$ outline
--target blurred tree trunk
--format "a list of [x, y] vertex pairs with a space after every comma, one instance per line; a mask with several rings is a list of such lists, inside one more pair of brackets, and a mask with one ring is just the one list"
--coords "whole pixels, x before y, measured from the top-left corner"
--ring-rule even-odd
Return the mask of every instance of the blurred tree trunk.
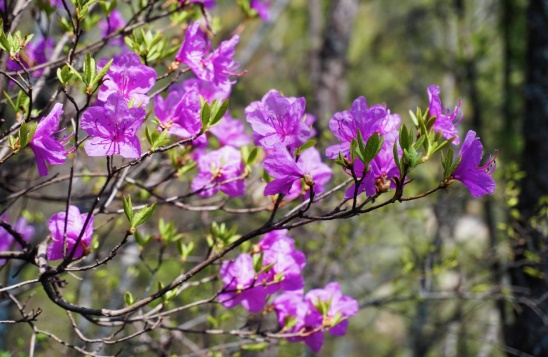
[[517, 228], [519, 235], [513, 246], [514, 256], [514, 263], [510, 269], [511, 283], [516, 297], [522, 296], [527, 299], [526, 303], [514, 304], [514, 321], [506, 328], [506, 339], [509, 346], [519, 351], [535, 356], [548, 356], [548, 297], [548, 263], [547, 238], [545, 234], [546, 218], [538, 215], [542, 197], [548, 196], [548, 161], [546, 157], [548, 151], [548, 0], [530, 0], [527, 16], [528, 43], [526, 63], [527, 69], [524, 92], [525, 96], [525, 106], [523, 128], [524, 148], [521, 159], [522, 169], [526, 172], [526, 176], [520, 183], [521, 189], [518, 208], [520, 216]]
[[[329, 9], [327, 21], [321, 38], [320, 34], [323, 21], [322, 16], [322, 0], [311, 0], [309, 4], [310, 14], [310, 32], [313, 43], [310, 64], [310, 75], [314, 96], [313, 104], [308, 108], [315, 108], [313, 113], [317, 119], [317, 128], [320, 134], [321, 129], [327, 127], [327, 121], [334, 112], [340, 110], [345, 100], [346, 88], [346, 81], [345, 77], [347, 64], [346, 57], [358, 5], [358, 0], [331, 0]], [[321, 47], [317, 46], [321, 42]]]

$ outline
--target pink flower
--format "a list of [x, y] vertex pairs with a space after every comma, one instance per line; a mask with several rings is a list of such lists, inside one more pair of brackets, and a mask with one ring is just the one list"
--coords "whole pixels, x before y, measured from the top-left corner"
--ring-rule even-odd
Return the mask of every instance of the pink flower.
[[[68, 219], [65, 212], [60, 212], [54, 215], [50, 218], [48, 226], [53, 242], [47, 247], [47, 260], [54, 260], [62, 259], [70, 254], [80, 235], [83, 235], [77, 247], [73, 258], [78, 259], [85, 253], [90, 246], [93, 233], [93, 227], [94, 219], [93, 214], [85, 227], [84, 224], [88, 214], [80, 214], [79, 210], [76, 206], [70, 205], [68, 212]], [[63, 240], [65, 229], [65, 219], [67, 219], [66, 232], [66, 256], [63, 255]]]
[[349, 157], [351, 141], [356, 138], [359, 131], [366, 142], [373, 133], [381, 131], [384, 123], [386, 123], [387, 109], [381, 105], [375, 105], [368, 107], [365, 97], [358, 97], [353, 103], [349, 111], [338, 112], [330, 119], [329, 124], [330, 129], [341, 143], [328, 147], [326, 151], [327, 158], [336, 159], [340, 152], [344, 157]]
[[141, 150], [139, 138], [137, 132], [144, 120], [146, 115], [145, 109], [141, 107], [133, 108], [129, 108], [126, 99], [117, 93], [113, 93], [107, 99], [103, 106], [94, 106], [89, 108], [82, 114], [81, 123], [81, 128], [91, 137], [86, 141], [84, 146], [86, 153], [90, 156], [102, 156], [119, 155], [126, 158], [138, 158], [141, 154]]
[[305, 110], [306, 102], [304, 98], [285, 97], [275, 90], [270, 90], [261, 100], [252, 103], [245, 108], [246, 119], [252, 127], [255, 144], [263, 147], [267, 151], [272, 150], [276, 147], [281, 148], [287, 148], [291, 152], [303, 144], [310, 138], [311, 134], [310, 127], [302, 120], [305, 115]]
[[[315, 289], [308, 292], [304, 297], [303, 302], [303, 291], [287, 292], [276, 298], [273, 304], [275, 310], [278, 316], [278, 321], [286, 333], [300, 333], [302, 336], [288, 338], [289, 341], [304, 341], [314, 352], [318, 352], [323, 345], [324, 337], [324, 331], [329, 331], [332, 335], [341, 336], [345, 335], [348, 324], [348, 318], [356, 314], [359, 309], [358, 302], [354, 299], [348, 296], [343, 296], [338, 283], [334, 282], [329, 284], [323, 289]], [[292, 320], [293, 320], [293, 327], [284, 328]]]
[[[149, 98], [146, 94], [154, 85], [156, 81], [156, 73], [154, 69], [142, 64], [139, 56], [132, 52], [126, 52], [119, 56], [114, 57], [114, 60], [103, 80], [103, 84], [99, 90], [98, 95], [98, 99], [104, 102], [111, 94], [116, 93], [120, 95], [128, 101], [133, 101], [135, 106], [145, 106], [149, 103]], [[108, 61], [104, 59], [99, 61], [98, 67], [102, 68]]]
[[240, 151], [230, 146], [226, 146], [222, 148], [203, 155], [198, 158], [197, 165], [199, 172], [192, 182], [191, 187], [193, 191], [199, 191], [198, 195], [202, 197], [211, 197], [220, 190], [228, 195], [233, 197], [243, 195], [245, 191], [245, 180], [242, 176], [245, 170]]
[[294, 159], [285, 148], [275, 147], [268, 154], [264, 162], [264, 170], [275, 179], [267, 184], [264, 191], [264, 195], [272, 195], [280, 193], [287, 195], [289, 199], [295, 198], [301, 194], [303, 188], [308, 189], [302, 186], [301, 179], [307, 180], [307, 185], [314, 183], [314, 192], [318, 193], [323, 191], [323, 186], [331, 179], [331, 170], [328, 166], [321, 162], [320, 153], [314, 148], [309, 148], [302, 153], [297, 162]]
[[197, 20], [185, 31], [185, 39], [179, 51], [175, 57], [176, 60], [187, 65], [199, 79], [210, 82], [215, 86], [221, 88], [224, 92], [229, 92], [233, 83], [229, 77], [242, 75], [244, 73], [238, 73], [239, 66], [238, 62], [234, 61], [234, 48], [239, 40], [238, 34], [226, 41], [221, 42], [218, 48], [209, 53], [211, 45], [206, 33], [200, 29], [200, 24]]
[[427, 88], [430, 103], [429, 104], [429, 115], [437, 117], [433, 127], [436, 132], [441, 132], [444, 138], [449, 139], [455, 137], [453, 144], [458, 145], [459, 143], [458, 131], [455, 126], [462, 120], [462, 114], [460, 111], [461, 101], [459, 101], [452, 113], [449, 108], [442, 108], [441, 98], [439, 98], [440, 90], [438, 86], [432, 85]]
[[64, 141], [63, 140], [59, 141], [52, 137], [56, 132], [60, 121], [59, 116], [63, 114], [62, 105], [63, 104], [57, 103], [48, 115], [40, 120], [35, 133], [29, 144], [34, 153], [40, 176], [48, 176], [48, 170], [46, 163], [57, 165], [65, 163], [67, 152], [63, 145]]
[[497, 154], [489, 158], [485, 164], [480, 166], [482, 155], [483, 146], [479, 138], [474, 131], [469, 131], [459, 152], [461, 160], [458, 166], [452, 174], [451, 177], [462, 182], [474, 197], [479, 197], [486, 194], [493, 194], [497, 185], [491, 175], [496, 167], [496, 161]]
[[232, 119], [228, 111], [219, 123], [209, 129], [209, 130], [219, 141], [223, 145], [227, 145], [232, 146], [238, 148], [248, 144], [251, 142], [251, 138], [249, 136], [245, 131], [244, 124], [242, 121], [236, 119]]

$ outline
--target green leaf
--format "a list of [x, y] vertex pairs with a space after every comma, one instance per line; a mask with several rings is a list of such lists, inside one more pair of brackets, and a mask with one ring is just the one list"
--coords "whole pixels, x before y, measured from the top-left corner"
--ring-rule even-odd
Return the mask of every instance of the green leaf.
[[3, 22], [4, 21], [0, 22], [0, 47], [5, 51], [9, 53], [10, 51], [10, 44], [6, 35], [2, 29], [3, 27]]
[[135, 213], [134, 214], [130, 224], [132, 229], [146, 222], [152, 215], [157, 205], [157, 202], [154, 202], [150, 207], [147, 205], [143, 208]]
[[216, 125], [223, 117], [227, 111], [229, 105], [229, 101], [228, 99], [224, 101], [219, 105], [216, 105], [214, 110], [212, 110], [211, 117], [209, 124], [211, 126]]
[[27, 123], [23, 123], [20, 128], [19, 133], [20, 146], [19, 150], [23, 149], [25, 147], [29, 144], [33, 137], [36, 131], [37, 125], [37, 123], [33, 122], [29, 122]]
[[134, 237], [136, 242], [137, 242], [140, 247], [144, 247], [146, 245], [152, 240], [152, 236], [150, 235], [143, 236], [140, 232], [136, 230], [133, 234]]
[[127, 199], [126, 196], [123, 196], [123, 206], [124, 212], [129, 222], [131, 222], [133, 219], [133, 208], [131, 198], [128, 194]]
[[129, 306], [134, 305], [132, 304], [136, 301], [135, 300], [131, 292], [127, 291], [126, 292], [124, 295], [124, 300], [126, 305]]
[[355, 159], [357, 155], [358, 150], [358, 142], [356, 138], [353, 138], [350, 145], [350, 153], [352, 162], [354, 162]]
[[413, 113], [410, 109], [409, 114], [415, 126], [418, 127], [419, 125], [418, 119], [417, 118], [414, 113]]
[[107, 62], [101, 70], [93, 79], [90, 85], [93, 87], [101, 81], [107, 73], [110, 67], [113, 62], [113, 59], [111, 59], [111, 60]]
[[[255, 163], [258, 158], [259, 152], [259, 148], [254, 146], [251, 150], [246, 153], [242, 153], [242, 158], [245, 165], [251, 166]], [[246, 148], [245, 150], [247, 151], [247, 147], [244, 148]], [[244, 151], [243, 149], [242, 152]]]
[[268, 343], [266, 342], [260, 342], [256, 343], [251, 343], [242, 345], [241, 348], [242, 350], [253, 351], [264, 351], [268, 345]]
[[95, 76], [96, 68], [95, 64], [95, 60], [91, 57], [91, 53], [87, 51], [86, 57], [83, 64], [84, 83], [89, 86], [90, 86]]
[[73, 74], [77, 76], [80, 80], [81, 81], [83, 81], [83, 79], [80, 73], [73, 67], [68, 63], [66, 63], [66, 66], [68, 66]]
[[393, 152], [394, 160], [401, 174], [403, 171], [402, 163], [399, 157], [398, 143], [395, 140], [393, 147]]
[[201, 108], [201, 117], [202, 127], [204, 130], [208, 128], [211, 116], [211, 109], [208, 103], [201, 97], [200, 96]]
[[315, 146], [316, 142], [316, 140], [314, 139], [309, 139], [301, 146], [297, 149], [297, 155], [300, 155], [304, 151], [310, 148]]
[[62, 85], [66, 85], [67, 82], [72, 78], [73, 74], [70, 68], [66, 64], [62, 69], [60, 68], [57, 69], [57, 76], [59, 80]]
[[357, 154], [360, 159], [364, 164], [366, 168], [370, 165], [369, 164], [375, 157], [381, 149], [383, 144], [384, 138], [377, 133], [374, 133], [368, 140], [365, 144], [360, 132], [358, 130], [358, 137], [357, 141], [358, 143]]
[[257, 274], [258, 273], [260, 272], [262, 268], [263, 258], [263, 252], [258, 253], [260, 254], [254, 254], [253, 257], [253, 264], [254, 270]]
[[411, 147], [412, 143], [412, 138], [410, 141], [409, 137], [412, 137], [412, 130], [408, 130], [405, 124], [401, 126], [400, 131], [399, 138], [400, 146], [403, 150], [408, 149]]

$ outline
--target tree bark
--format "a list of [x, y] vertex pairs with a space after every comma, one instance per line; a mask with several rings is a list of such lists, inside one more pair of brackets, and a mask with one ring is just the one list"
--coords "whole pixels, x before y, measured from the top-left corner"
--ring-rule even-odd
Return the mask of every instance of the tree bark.
[[[319, 134], [327, 125], [327, 121], [333, 113], [340, 110], [346, 95], [346, 73], [347, 63], [346, 59], [355, 17], [357, 12], [358, 0], [331, 0], [329, 15], [323, 34], [323, 42], [321, 48], [317, 53], [317, 58], [311, 60], [310, 74], [314, 90], [314, 104], [308, 108], [315, 108], [313, 113], [317, 119], [317, 127]], [[311, 3], [311, 13], [316, 16], [312, 18], [311, 26], [311, 32], [317, 32], [317, 26], [321, 26], [321, 20], [317, 16], [321, 2], [316, 0]]]
[[[521, 157], [522, 168], [526, 173], [526, 177], [520, 182], [521, 190], [518, 207], [520, 217], [517, 227], [518, 239], [513, 243], [514, 263], [510, 269], [510, 276], [515, 295], [525, 297], [528, 302], [514, 305], [514, 321], [506, 329], [506, 341], [510, 347], [533, 356], [548, 356], [548, 264], [547, 237], [542, 230], [547, 226], [546, 218], [539, 215], [540, 199], [544, 196], [548, 196], [548, 161], [546, 157], [548, 153], [548, 55], [548, 0], [530, 0], [527, 16], [528, 45], [527, 54], [527, 73], [525, 83], [525, 106], [523, 128], [524, 149]], [[530, 259], [534, 255], [539, 259]]]

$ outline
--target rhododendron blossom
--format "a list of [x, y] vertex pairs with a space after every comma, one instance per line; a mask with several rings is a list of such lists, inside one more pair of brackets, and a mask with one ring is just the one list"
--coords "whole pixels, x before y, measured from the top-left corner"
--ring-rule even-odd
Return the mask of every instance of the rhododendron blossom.
[[253, 257], [249, 254], [240, 254], [237, 259], [233, 261], [223, 262], [220, 271], [221, 278], [225, 284], [223, 291], [218, 298], [224, 307], [231, 308], [240, 304], [246, 309], [254, 313], [261, 311], [265, 306], [267, 296], [275, 293], [279, 290], [286, 291], [292, 291], [302, 289], [304, 282], [301, 272], [306, 262], [304, 254], [295, 248], [293, 239], [287, 235], [287, 230], [268, 232], [259, 243], [252, 248], [252, 255], [262, 254], [262, 269], [257, 273], [253, 264]]
[[[36, 36], [32, 42], [28, 43], [24, 49], [16, 56], [22, 64], [27, 68], [37, 66], [46, 63], [51, 58], [53, 50], [53, 40], [50, 38], [45, 38], [41, 36]], [[17, 71], [22, 70], [21, 64], [9, 58], [9, 55], [5, 67], [10, 71]], [[45, 69], [39, 69], [34, 71], [30, 72], [33, 77], [40, 77]]]
[[[90, 246], [93, 233], [94, 216], [92, 215], [86, 225], [87, 213], [81, 214], [77, 206], [70, 205], [68, 211], [68, 219], [65, 211], [57, 213], [50, 218], [48, 226], [53, 242], [47, 246], [47, 260], [54, 260], [62, 259], [68, 256], [74, 248], [79, 236], [82, 236], [73, 256], [73, 260], [81, 257], [86, 253]], [[63, 242], [65, 240], [66, 248], [66, 255], [63, 254], [64, 249]], [[64, 236], [66, 230], [66, 238]], [[66, 219], [66, 228], [65, 226]]]
[[479, 197], [486, 194], [493, 194], [496, 187], [495, 181], [491, 176], [496, 166], [496, 154], [492, 158], [490, 157], [484, 165], [480, 165], [482, 154], [483, 146], [479, 138], [474, 131], [469, 131], [460, 149], [459, 154], [461, 160], [451, 177], [462, 182], [474, 197]]
[[452, 144], [458, 145], [460, 141], [458, 135], [458, 131], [456, 126], [462, 119], [462, 114], [460, 111], [461, 102], [460, 100], [452, 112], [449, 108], [444, 108], [439, 97], [440, 91], [439, 86], [432, 85], [427, 88], [429, 99], [429, 115], [436, 117], [434, 124], [434, 130], [442, 133], [443, 137], [447, 139], [454, 138]]
[[138, 158], [141, 154], [141, 148], [139, 139], [137, 132], [144, 120], [146, 115], [145, 109], [141, 107], [133, 108], [129, 108], [126, 99], [117, 93], [112, 93], [102, 106], [94, 106], [89, 108], [82, 114], [81, 127], [90, 137], [85, 143], [84, 147], [86, 152], [90, 156], [102, 156], [119, 155], [125, 158]]
[[[170, 92], [165, 100], [159, 94], [154, 98], [155, 102], [155, 112], [159, 120], [162, 124], [163, 128], [167, 129], [169, 133], [184, 138], [189, 138], [199, 133], [202, 127], [200, 112], [200, 96], [196, 86], [189, 86], [185, 87], [179, 87]], [[202, 137], [203, 144], [205, 142], [205, 137]]]
[[218, 48], [209, 53], [211, 45], [206, 33], [201, 30], [199, 21], [195, 21], [185, 32], [185, 39], [179, 51], [175, 57], [176, 60], [187, 65], [199, 79], [210, 82], [224, 91], [229, 92], [233, 83], [229, 78], [233, 76], [238, 76], [244, 73], [238, 73], [239, 66], [238, 62], [234, 61], [234, 48], [239, 40], [239, 36], [235, 35], [229, 40], [221, 42]]
[[[292, 199], [300, 195], [303, 189], [308, 191], [312, 185], [316, 194], [323, 191], [324, 185], [331, 179], [331, 169], [321, 161], [320, 154], [315, 148], [311, 148], [304, 150], [296, 162], [285, 148], [274, 147], [268, 154], [264, 162], [265, 171], [275, 179], [265, 186], [265, 195], [273, 195], [279, 193], [286, 194], [288, 199]], [[307, 185], [303, 187], [301, 178]]]
[[250, 3], [250, 8], [256, 11], [257, 11], [258, 15], [265, 21], [269, 21], [270, 19], [270, 15], [268, 7], [270, 4], [271, 0], [251, 0]]
[[289, 149], [291, 152], [303, 144], [310, 138], [311, 134], [310, 128], [303, 120], [305, 113], [305, 108], [306, 102], [304, 98], [285, 97], [275, 90], [270, 90], [261, 100], [252, 103], [245, 108], [246, 119], [252, 127], [253, 131], [253, 137], [256, 145], [261, 145], [267, 152], [275, 147], [283, 147]]
[[215, 194], [220, 190], [230, 196], [240, 196], [244, 194], [245, 190], [245, 180], [243, 176], [245, 170], [240, 151], [230, 146], [226, 146], [222, 148], [203, 155], [198, 158], [197, 165], [199, 172], [193, 180], [191, 184], [192, 190], [197, 192], [200, 197], [209, 197]]
[[228, 111], [219, 123], [209, 129], [209, 132], [215, 136], [219, 141], [223, 145], [227, 145], [232, 146], [238, 148], [248, 144], [251, 142], [251, 138], [249, 136], [245, 131], [244, 124], [242, 121], [236, 119], [232, 119]]
[[56, 133], [60, 120], [59, 116], [63, 114], [62, 105], [63, 104], [57, 103], [46, 117], [42, 118], [38, 124], [34, 135], [29, 144], [34, 153], [39, 173], [42, 176], [48, 176], [48, 169], [46, 163], [57, 165], [65, 163], [66, 159], [67, 151], [64, 146], [65, 139], [60, 141], [53, 138], [52, 136]]
[[[126, 22], [121, 13], [118, 9], [114, 9], [109, 15], [100, 21], [98, 25], [102, 32], [103, 37], [107, 37], [114, 33], [119, 29], [125, 26]], [[123, 46], [125, 42], [123, 38], [119, 37], [120, 38], [111, 39], [110, 44], [119, 46]]]
[[[103, 80], [103, 84], [99, 90], [97, 98], [101, 101], [106, 101], [111, 94], [117, 93], [129, 102], [133, 102], [133, 106], [145, 106], [149, 103], [149, 98], [146, 94], [154, 85], [156, 81], [156, 73], [154, 69], [142, 64], [139, 56], [132, 52], [126, 52], [116, 57], [115, 58]], [[99, 61], [98, 67], [102, 68], [108, 61], [104, 59]]]
[[[304, 341], [314, 352], [318, 352], [323, 345], [324, 337], [324, 331], [326, 330], [333, 335], [340, 336], [345, 335], [348, 324], [348, 318], [356, 314], [359, 309], [358, 302], [354, 299], [348, 296], [343, 296], [338, 283], [328, 283], [324, 289], [315, 289], [308, 292], [303, 298], [303, 291], [289, 292], [285, 293], [276, 298], [273, 304], [278, 316], [278, 321], [285, 332], [291, 334], [300, 333], [302, 336], [287, 338], [291, 341]], [[293, 323], [292, 327], [283, 328], [289, 322]]]
[[368, 107], [365, 97], [359, 97], [353, 103], [349, 111], [345, 111], [339, 112], [333, 115], [329, 122], [329, 127], [331, 131], [340, 142], [340, 144], [333, 145], [327, 148], [326, 153], [327, 157], [334, 159], [341, 153], [344, 157], [348, 157], [350, 152], [350, 147], [351, 141], [358, 137], [358, 130], [366, 142], [373, 133], [381, 131], [383, 124], [390, 124], [393, 122], [387, 119], [387, 111], [385, 107], [381, 105], [375, 105]]

